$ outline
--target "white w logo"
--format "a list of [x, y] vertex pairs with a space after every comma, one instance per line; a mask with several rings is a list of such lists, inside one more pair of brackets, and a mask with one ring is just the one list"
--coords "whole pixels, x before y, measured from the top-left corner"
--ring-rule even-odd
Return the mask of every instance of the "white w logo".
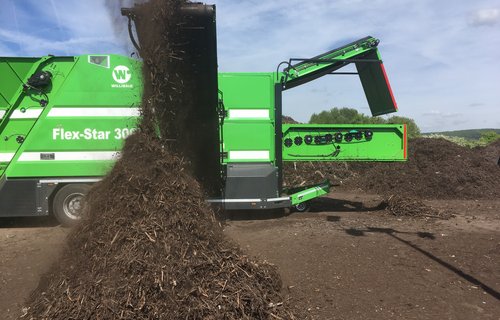
[[126, 66], [120, 65], [115, 67], [112, 73], [113, 78], [115, 82], [123, 84], [128, 82], [131, 78], [131, 73], [128, 67]]

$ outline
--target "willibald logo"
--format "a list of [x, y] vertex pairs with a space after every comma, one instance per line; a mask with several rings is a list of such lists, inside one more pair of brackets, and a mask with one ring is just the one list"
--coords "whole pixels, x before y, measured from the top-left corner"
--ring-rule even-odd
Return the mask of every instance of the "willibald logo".
[[117, 83], [124, 84], [128, 82], [131, 78], [132, 75], [131, 72], [127, 66], [119, 65], [114, 68], [112, 74], [113, 78]]

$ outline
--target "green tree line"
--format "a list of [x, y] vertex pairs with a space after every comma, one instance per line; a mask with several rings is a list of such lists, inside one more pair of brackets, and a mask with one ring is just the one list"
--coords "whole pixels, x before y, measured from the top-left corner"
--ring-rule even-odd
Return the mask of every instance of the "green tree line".
[[310, 124], [407, 124], [407, 129], [408, 137], [412, 138], [420, 136], [420, 130], [415, 121], [411, 118], [399, 116], [392, 116], [386, 119], [379, 117], [373, 117], [365, 115], [352, 108], [336, 108], [336, 107], [327, 111], [323, 111], [317, 114], [315, 112], [311, 117], [309, 121]]
[[488, 130], [490, 131], [485, 131], [481, 133], [481, 137], [480, 137], [479, 141], [484, 144], [489, 144], [494, 142], [500, 139], [500, 134], [492, 130]]

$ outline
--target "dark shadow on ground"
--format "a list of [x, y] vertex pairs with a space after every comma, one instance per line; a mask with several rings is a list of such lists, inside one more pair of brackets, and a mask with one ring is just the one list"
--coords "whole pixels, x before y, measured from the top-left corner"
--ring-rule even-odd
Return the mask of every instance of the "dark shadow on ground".
[[447, 262], [407, 240], [400, 237], [396, 234], [413, 234], [422, 238], [434, 240], [435, 236], [431, 233], [425, 232], [403, 232], [390, 228], [384, 228], [368, 227], [365, 229], [358, 229], [352, 228], [344, 230], [346, 233], [353, 236], [363, 236], [367, 233], [382, 233], [387, 235], [400, 242], [405, 244], [420, 253], [446, 268], [470, 283], [480, 287], [487, 293], [498, 300], [500, 300], [500, 293], [493, 288], [485, 284], [471, 275], [461, 270]]
[[232, 220], [236, 221], [241, 220], [265, 220], [281, 218], [288, 216], [292, 213], [290, 209], [270, 209], [268, 210], [229, 210], [218, 212], [217, 215], [221, 220]]
[[[334, 199], [326, 197], [320, 197], [309, 202], [310, 209], [307, 211], [312, 213], [327, 212], [367, 212], [384, 210], [387, 206], [386, 202], [379, 201], [373, 206], [367, 206], [362, 202], [337, 199]], [[255, 210], [228, 210], [224, 211], [216, 207], [212, 207], [216, 211], [216, 215], [222, 220], [264, 220], [282, 218], [288, 216], [296, 211], [291, 208], [270, 209], [264, 210], [257, 209]], [[328, 216], [325, 220], [332, 222], [336, 222], [340, 220], [340, 217], [336, 216]]]
[[321, 197], [316, 199], [315, 199], [310, 202], [310, 212], [364, 212], [384, 210], [387, 206], [387, 204], [381, 201], [374, 206], [369, 207], [365, 206], [363, 202], [335, 199], [327, 197]]
[[326, 221], [333, 222], [338, 222], [342, 219], [341, 218], [340, 216], [329, 215], [326, 217]]
[[49, 216], [44, 216], [42, 217], [18, 217], [0, 218], [0, 228], [25, 228], [46, 227], [53, 227], [59, 225], [59, 224], [53, 217]]

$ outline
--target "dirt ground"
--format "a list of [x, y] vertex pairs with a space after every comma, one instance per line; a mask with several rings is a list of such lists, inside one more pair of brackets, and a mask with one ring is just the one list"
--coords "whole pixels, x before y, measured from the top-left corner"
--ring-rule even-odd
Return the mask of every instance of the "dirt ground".
[[[317, 201], [309, 213], [286, 214], [265, 219], [262, 214], [232, 215], [225, 228], [226, 234], [240, 244], [246, 252], [277, 265], [283, 279], [285, 293], [299, 309], [306, 310], [312, 319], [500, 319], [500, 204], [500, 200], [435, 200], [424, 202], [434, 208], [452, 210], [457, 216], [449, 220], [440, 220], [391, 216], [376, 207], [382, 199], [374, 195], [347, 193], [333, 194]], [[51, 263], [56, 262], [68, 230], [55, 225], [50, 219], [0, 219], [0, 312], [2, 319], [16, 319], [22, 312], [23, 301], [37, 285], [40, 275], [47, 271]]]
[[0, 318], [6, 320], [17, 319], [22, 313], [23, 302], [37, 286], [41, 275], [48, 271], [52, 263], [57, 262], [68, 230], [61, 227], [51, 218], [45, 217], [43, 218], [20, 218], [12, 219], [4, 218], [0, 219]]

